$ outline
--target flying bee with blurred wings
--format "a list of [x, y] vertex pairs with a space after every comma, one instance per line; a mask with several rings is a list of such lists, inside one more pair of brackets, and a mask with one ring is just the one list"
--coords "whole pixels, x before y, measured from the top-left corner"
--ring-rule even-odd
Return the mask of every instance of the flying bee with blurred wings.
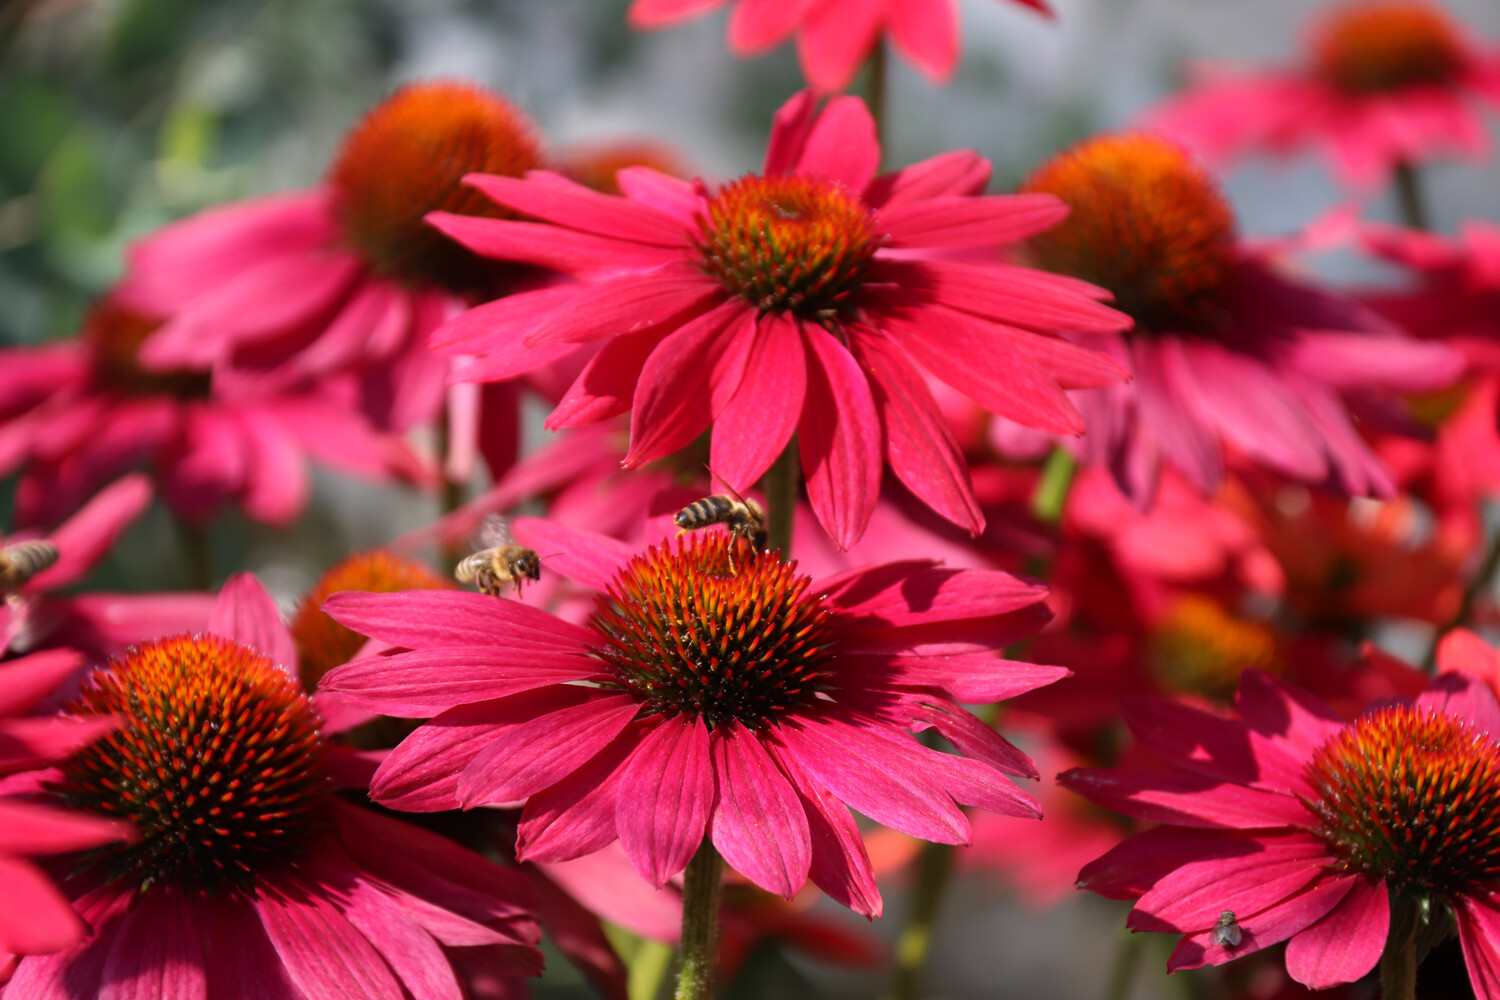
[[29, 580], [57, 562], [60, 554], [58, 548], [50, 542], [42, 540], [20, 542], [0, 547], [0, 592], [16, 591]]
[[514, 584], [517, 596], [521, 597], [524, 580], [540, 581], [540, 558], [535, 551], [515, 542], [504, 519], [493, 513], [486, 517], [478, 532], [477, 544], [484, 547], [458, 562], [453, 575], [459, 583], [474, 583], [480, 592], [497, 597], [501, 596], [506, 584]]
[[[678, 535], [718, 524], [724, 525], [732, 539], [746, 539], [756, 553], [764, 550], [767, 544], [766, 516], [763, 508], [755, 501], [742, 496], [725, 480], [709, 469], [710, 474], [724, 484], [729, 494], [715, 494], [696, 501], [679, 511], [673, 520], [679, 529]], [[733, 550], [732, 546], [729, 554], [730, 568], [734, 571]]]

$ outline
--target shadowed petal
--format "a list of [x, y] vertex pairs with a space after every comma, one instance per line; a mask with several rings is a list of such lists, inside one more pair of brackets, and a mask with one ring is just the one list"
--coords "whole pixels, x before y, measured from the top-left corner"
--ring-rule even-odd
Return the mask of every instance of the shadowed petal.
[[634, 548], [612, 537], [571, 527], [549, 519], [524, 517], [513, 521], [511, 527], [517, 540], [542, 554], [545, 568], [601, 592], [606, 591], [635, 554]]
[[1471, 984], [1479, 1000], [1495, 1000], [1500, 997], [1500, 900], [1492, 891], [1459, 897], [1454, 908], [1457, 918], [1460, 942]]
[[526, 804], [518, 830], [516, 849], [518, 860], [566, 861], [596, 852], [618, 838], [617, 798], [626, 764], [648, 727], [639, 723], [629, 728], [608, 746], [572, 773], [530, 799]]
[[811, 777], [796, 761], [795, 756], [773, 743], [768, 748], [792, 783], [805, 812], [811, 843], [811, 860], [809, 876], [814, 883], [835, 901], [871, 919], [879, 918], [883, 911], [883, 902], [877, 886], [875, 873], [858, 826], [850, 812], [834, 794]]
[[634, 718], [640, 705], [628, 695], [602, 695], [595, 689], [567, 686], [549, 689], [530, 698], [525, 717], [492, 733], [485, 750], [466, 767], [457, 787], [464, 808], [485, 804], [520, 801], [550, 786], [589, 761], [614, 740]]
[[1104, 808], [1146, 820], [1191, 826], [1245, 829], [1311, 825], [1313, 815], [1294, 797], [1226, 783], [1198, 774], [1118, 768], [1113, 769], [1075, 769], [1059, 776], [1059, 782]]
[[789, 319], [768, 315], [758, 318], [743, 377], [736, 392], [713, 424], [710, 465], [719, 476], [738, 490], [748, 490], [763, 475], [788, 444], [803, 412], [807, 378], [804, 350], [797, 324]]
[[204, 1000], [207, 996], [206, 963], [197, 927], [191, 925], [187, 906], [177, 891], [166, 889], [144, 894], [126, 916], [117, 932], [102, 971], [98, 1000]]

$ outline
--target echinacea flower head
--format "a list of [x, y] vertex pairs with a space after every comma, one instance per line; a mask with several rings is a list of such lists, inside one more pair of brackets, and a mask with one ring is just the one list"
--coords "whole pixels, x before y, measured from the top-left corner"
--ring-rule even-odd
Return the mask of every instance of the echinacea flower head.
[[325, 384], [228, 394], [214, 391], [209, 372], [183, 369], [158, 370], [141, 362], [141, 350], [162, 323], [116, 293], [94, 305], [78, 340], [35, 348], [13, 348], [0, 353], [8, 381], [30, 382], [28, 406], [0, 420], [0, 471], [20, 470], [15, 514], [21, 524], [46, 523], [85, 504], [105, 482], [140, 465], [149, 467], [174, 515], [202, 523], [232, 503], [256, 521], [282, 525], [301, 513], [310, 495], [309, 456], [372, 480], [423, 479], [428, 473], [409, 447], [393, 435], [381, 433], [356, 409], [352, 385]]
[[[10, 977], [17, 956], [45, 954], [74, 945], [83, 938], [87, 930], [65, 897], [31, 859], [98, 847], [133, 837], [130, 825], [114, 819], [80, 815], [41, 805], [15, 794], [0, 796], [0, 824], [5, 831], [4, 845], [0, 845], [0, 921], [0, 984]], [[83, 664], [83, 657], [67, 650], [51, 650], [13, 659], [0, 666], [0, 776], [8, 776], [46, 766], [109, 732], [117, 724], [114, 718], [81, 719], [27, 715]]]
[[459, 181], [474, 170], [514, 177], [539, 164], [540, 151], [534, 127], [525, 115], [499, 95], [459, 81], [431, 81], [405, 86], [377, 106], [346, 136], [321, 186], [210, 209], [157, 231], [131, 247], [125, 284], [130, 301], [143, 311], [166, 320], [141, 349], [141, 363], [152, 370], [213, 370], [216, 388], [252, 392], [297, 387], [345, 374], [357, 377], [365, 409], [378, 425], [402, 431], [435, 415], [442, 401], [447, 362], [429, 355], [425, 342], [431, 330], [467, 302], [503, 294], [515, 282], [532, 280], [518, 268], [478, 258], [422, 222], [434, 210], [504, 217], [509, 214]]
[[478, 960], [500, 975], [530, 975], [540, 969], [535, 922], [526, 913], [523, 881], [435, 836], [354, 807], [336, 793], [358, 769], [340, 765], [343, 751], [328, 742], [321, 713], [296, 680], [293, 645], [268, 596], [251, 577], [236, 577], [222, 591], [210, 632], [166, 637], [140, 645], [95, 675], [70, 708], [77, 718], [115, 720], [119, 728], [61, 762], [43, 787], [80, 815], [127, 821], [141, 833], [138, 840], [82, 856], [66, 884], [95, 935], [67, 952], [21, 960], [6, 996], [76, 1000], [130, 983], [168, 1000], [249, 996], [290, 1000], [306, 996], [439, 996], [456, 1000], [463, 995], [455, 965]]
[[1145, 655], [1147, 668], [1162, 692], [1195, 695], [1229, 702], [1245, 669], [1258, 669], [1279, 675], [1286, 669], [1274, 630], [1265, 622], [1238, 617], [1208, 596], [1188, 592], [1176, 597], [1160, 620], [1152, 624], [1148, 634]]
[[1210, 72], [1188, 93], [1169, 100], [1148, 115], [1147, 123], [1181, 138], [1221, 163], [1247, 152], [1290, 153], [1310, 146], [1326, 154], [1340, 180], [1355, 189], [1368, 190], [1386, 181], [1397, 166], [1419, 164], [1449, 153], [1478, 158], [1487, 152], [1486, 127], [1480, 105], [1500, 106], [1500, 52], [1468, 36], [1439, 4], [1412, 0], [1357, 0], [1332, 7], [1311, 26], [1307, 55], [1299, 66], [1253, 73]]
[[[804, 75], [811, 85], [823, 91], [845, 90], [863, 63], [886, 38], [925, 75], [937, 82], [947, 82], [957, 66], [959, 51], [958, 4], [950, 0], [744, 0], [735, 5], [729, 21], [727, 35], [730, 50], [742, 57], [760, 54], [797, 35], [798, 53]], [[652, 29], [672, 26], [724, 5], [729, 0], [634, 0], [628, 15], [632, 27]], [[1014, 0], [1020, 4], [1051, 16], [1050, 7], [1042, 0]]]
[[962, 457], [923, 376], [928, 373], [995, 412], [1057, 433], [1080, 434], [1084, 425], [1062, 388], [1110, 384], [1124, 376], [1118, 364], [1052, 334], [1058, 328], [1116, 332], [1129, 321], [1098, 301], [1105, 293], [1081, 281], [998, 261], [998, 248], [1056, 225], [1067, 210], [1053, 195], [981, 196], [989, 164], [971, 152], [951, 152], [892, 174], [876, 176], [880, 154], [870, 113], [858, 98], [835, 98], [819, 114], [813, 93], [804, 91], [780, 110], [774, 124], [764, 171], [710, 189], [637, 168], [620, 172], [625, 197], [608, 197], [542, 171], [520, 180], [474, 175], [468, 182], [533, 221], [496, 221], [435, 212], [429, 221], [478, 253], [563, 270], [579, 282], [513, 296], [475, 309], [440, 328], [432, 343], [440, 352], [477, 357], [453, 377], [477, 382], [512, 378], [594, 343], [596, 352], [548, 421], [553, 430], [632, 412], [629, 468], [671, 455], [712, 425], [711, 466], [741, 493], [768, 469], [795, 434], [812, 505], [835, 540], [845, 548], [860, 538], [878, 496], [884, 457], [908, 489], [941, 515], [975, 533], [984, 527]]
[[[790, 898], [809, 877], [835, 900], [871, 917], [882, 908], [868, 856], [848, 807], [914, 836], [947, 843], [967, 842], [970, 824], [955, 801], [1012, 816], [1037, 816], [1036, 802], [1003, 775], [1035, 775], [1030, 760], [958, 704], [990, 701], [1052, 682], [1066, 671], [1005, 661], [994, 654], [1045, 622], [1044, 588], [996, 571], [951, 571], [923, 561], [888, 563], [813, 582], [780, 556], [712, 531], [633, 551], [620, 542], [519, 518], [516, 537], [560, 553], [549, 565], [600, 591], [593, 617], [580, 627], [514, 601], [467, 593], [335, 594], [324, 608], [349, 627], [401, 648], [390, 655], [357, 660], [325, 675], [322, 691], [333, 700], [392, 715], [432, 718], [388, 756], [371, 787], [376, 800], [396, 809], [427, 811], [525, 801], [516, 848], [522, 860], [564, 861], [620, 841], [636, 870], [658, 886], [683, 869], [706, 837], [743, 876], [765, 889]], [[927, 750], [910, 733], [933, 726], [963, 755]]]
[[[1079, 883], [1106, 896], [1136, 900], [1130, 927], [1184, 934], [1169, 962], [1169, 970], [1216, 965], [1287, 940], [1286, 961], [1290, 976], [1315, 990], [1356, 980], [1372, 969], [1383, 953], [1395, 906], [1415, 905], [1436, 934], [1454, 919], [1476, 994], [1484, 999], [1500, 996], [1500, 818], [1500, 707], [1489, 687], [1459, 662], [1478, 638], [1455, 632], [1438, 652], [1443, 675], [1413, 701], [1380, 701], [1345, 723], [1317, 698], [1256, 671], [1244, 674], [1238, 697], [1239, 719], [1223, 718], [1155, 698], [1126, 703], [1125, 719], [1142, 746], [1171, 769], [1073, 770], [1061, 781], [1098, 805], [1162, 825], [1129, 839], [1083, 869]], [[1242, 933], [1237, 943], [1214, 934], [1214, 924], [1228, 910]]]
[[1042, 165], [1021, 187], [1026, 192], [1055, 194], [1073, 209], [1061, 225], [1030, 237], [1024, 251], [1034, 263], [1102, 285], [1135, 321], [1134, 329], [1120, 336], [1079, 336], [1079, 343], [1109, 352], [1135, 375], [1130, 384], [1072, 393], [1090, 428], [1081, 448], [1090, 462], [1109, 467], [1122, 491], [1143, 506], [1153, 497], [1162, 460], [1169, 461], [1205, 496], [1216, 492], [1223, 477], [1226, 450], [1295, 479], [1335, 486], [1350, 494], [1389, 495], [1395, 490], [1389, 474], [1360, 436], [1351, 400], [1383, 390], [1420, 391], [1443, 387], [1459, 376], [1463, 360], [1446, 346], [1412, 340], [1369, 309], [1278, 272], [1269, 251], [1237, 239], [1234, 215], [1208, 171], [1185, 148], [1154, 134], [1120, 134], [1089, 139]]

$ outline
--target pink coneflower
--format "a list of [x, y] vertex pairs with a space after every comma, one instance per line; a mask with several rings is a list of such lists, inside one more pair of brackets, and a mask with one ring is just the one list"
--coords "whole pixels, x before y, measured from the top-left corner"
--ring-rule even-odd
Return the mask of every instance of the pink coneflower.
[[1313, 146], [1326, 155], [1343, 183], [1364, 191], [1386, 182], [1397, 167], [1418, 164], [1447, 153], [1479, 158], [1487, 152], [1486, 125], [1478, 105], [1484, 101], [1500, 107], [1500, 54], [1465, 35], [1440, 5], [1410, 0], [1362, 0], [1337, 6], [1314, 25], [1306, 61], [1299, 67], [1246, 74], [1209, 73], [1195, 89], [1158, 107], [1146, 119], [1151, 126], [1179, 136], [1220, 163], [1248, 151], [1287, 153]]
[[[1243, 675], [1238, 698], [1239, 719], [1223, 718], [1155, 698], [1126, 703], [1125, 718], [1141, 745], [1173, 769], [1074, 770], [1059, 779], [1098, 805], [1161, 825], [1126, 841], [1082, 870], [1079, 883], [1108, 897], [1135, 900], [1131, 928], [1184, 934], [1167, 965], [1171, 971], [1225, 962], [1287, 940], [1286, 967], [1294, 979], [1316, 989], [1354, 981], [1370, 971], [1382, 955], [1397, 906], [1422, 912], [1434, 930], [1454, 917], [1474, 988], [1482, 999], [1500, 996], [1500, 756], [1500, 708], [1489, 688], [1468, 673], [1450, 673], [1414, 701], [1378, 703], [1347, 723], [1310, 695], [1253, 670]], [[1446, 669], [1464, 668], [1465, 645], [1479, 641], [1463, 633], [1446, 641], [1438, 656]], [[1233, 913], [1238, 939], [1214, 931], [1225, 912]]]
[[626, 197], [604, 197], [547, 172], [520, 179], [474, 176], [469, 182], [502, 204], [544, 222], [494, 221], [436, 212], [431, 223], [480, 254], [555, 268], [579, 278], [579, 283], [509, 297], [474, 310], [438, 330], [433, 345], [446, 353], [480, 356], [454, 377], [478, 382], [511, 378], [593, 343], [602, 345], [548, 422], [554, 430], [632, 411], [630, 467], [675, 453], [712, 423], [711, 465], [741, 491], [763, 474], [796, 432], [810, 499], [825, 527], [844, 547], [858, 540], [878, 494], [883, 454], [903, 484], [938, 513], [973, 532], [983, 528], [962, 457], [923, 378], [922, 368], [994, 411], [1060, 433], [1081, 434], [1084, 424], [1061, 388], [1099, 385], [1124, 377], [1115, 362], [1049, 334], [1059, 328], [1117, 332], [1128, 320], [1097, 301], [1104, 293], [1081, 282], [981, 257], [1059, 222], [1067, 209], [1052, 195], [980, 197], [990, 165], [972, 152], [953, 152], [877, 178], [880, 153], [869, 111], [857, 98], [836, 98], [818, 115], [814, 94], [804, 91], [780, 110], [773, 127], [764, 175], [748, 175], [712, 191], [639, 168], [620, 173]]
[[1065, 223], [1028, 241], [1026, 254], [1033, 263], [1104, 286], [1137, 322], [1134, 330], [1120, 337], [1080, 337], [1080, 342], [1107, 350], [1135, 374], [1132, 384], [1072, 394], [1089, 421], [1083, 449], [1090, 461], [1109, 466], [1122, 490], [1143, 505], [1153, 495], [1161, 460], [1170, 461], [1201, 492], [1212, 495], [1222, 481], [1225, 445], [1259, 465], [1297, 479], [1336, 486], [1351, 494], [1392, 494], [1390, 476], [1358, 433], [1353, 402], [1378, 390], [1422, 391], [1445, 386], [1459, 375], [1463, 359], [1442, 345], [1412, 340], [1366, 308], [1278, 272], [1268, 252], [1239, 241], [1233, 212], [1210, 175], [1185, 150], [1157, 136], [1130, 134], [1092, 139], [1046, 162], [1022, 187], [1027, 191], [1057, 194], [1073, 209]]
[[120, 729], [62, 763], [48, 788], [80, 813], [128, 819], [140, 830], [139, 842], [90, 854], [66, 884], [95, 935], [69, 952], [21, 961], [5, 996], [75, 1000], [129, 988], [165, 1000], [252, 996], [275, 1000], [315, 997], [463, 996], [455, 966], [488, 976], [526, 976], [540, 971], [536, 924], [526, 911], [527, 888], [521, 878], [424, 831], [349, 804], [335, 794], [336, 786], [356, 784], [358, 768], [327, 742], [319, 712], [291, 674], [295, 650], [271, 600], [251, 577], [227, 583], [208, 634], [172, 636], [145, 643], [95, 676], [72, 707], [74, 715], [119, 717]]
[[[46, 954], [72, 946], [82, 939], [87, 929], [48, 877], [28, 859], [94, 848], [131, 837], [130, 826], [115, 820], [61, 811], [15, 797], [0, 794], [0, 828], [5, 831], [0, 853], [0, 984], [10, 977], [18, 956]], [[48, 765], [113, 729], [117, 720], [108, 718], [86, 720], [24, 716], [83, 664], [82, 656], [66, 650], [53, 650], [15, 659], [0, 666], [0, 777]]]
[[141, 344], [160, 324], [136, 305], [111, 296], [92, 310], [80, 341], [33, 349], [19, 348], [0, 352], [0, 368], [43, 387], [29, 406], [0, 424], [0, 471], [23, 470], [17, 494], [17, 520], [25, 524], [42, 523], [82, 504], [106, 481], [138, 465], [149, 465], [170, 510], [190, 522], [204, 522], [229, 504], [237, 505], [253, 520], [284, 525], [300, 513], [310, 497], [308, 456], [374, 480], [425, 479], [428, 471], [406, 445], [392, 435], [378, 433], [357, 410], [353, 383], [329, 381], [308, 389], [224, 394], [212, 389], [207, 371], [154, 372], [140, 365]]
[[459, 180], [472, 171], [516, 177], [539, 163], [539, 149], [530, 120], [501, 97], [462, 82], [429, 82], [406, 86], [375, 108], [346, 136], [323, 184], [310, 190], [274, 195], [211, 210], [164, 228], [131, 248], [126, 284], [131, 301], [147, 313], [168, 318], [141, 351], [146, 366], [163, 370], [214, 368], [216, 386], [265, 392], [352, 371], [361, 379], [362, 404], [380, 427], [402, 430], [437, 416], [448, 364], [426, 350], [429, 332], [469, 302], [504, 292], [520, 277], [519, 270], [476, 257], [424, 224], [423, 216], [432, 210], [506, 215]]
[[[895, 47], [927, 76], [940, 84], [951, 78], [959, 57], [959, 7], [951, 0], [746, 0], [735, 7], [728, 25], [727, 38], [730, 49], [740, 57], [756, 56], [781, 44], [795, 32], [798, 39], [798, 53], [804, 75], [812, 85], [826, 92], [845, 89], [861, 66], [888, 34]], [[728, 0], [634, 0], [628, 15], [632, 27], [650, 29], [672, 26], [724, 5]], [[1014, 0], [1049, 16], [1053, 13], [1044, 0]]]
[[[391, 753], [371, 786], [376, 800], [398, 809], [426, 811], [525, 801], [517, 843], [518, 858], [546, 861], [579, 857], [619, 840], [636, 869], [655, 885], [682, 871], [705, 837], [743, 875], [766, 890], [790, 897], [808, 878], [843, 905], [874, 917], [882, 907], [868, 858], [848, 807], [911, 835], [947, 843], [966, 842], [971, 828], [955, 801], [1014, 816], [1036, 816], [1036, 803], [1002, 775], [1035, 775], [1030, 760], [958, 704], [994, 701], [1059, 679], [1062, 669], [1000, 660], [995, 653], [1044, 623], [1043, 587], [997, 572], [950, 570], [922, 560], [876, 566], [813, 582], [775, 554], [710, 531], [636, 553], [617, 541], [553, 526], [547, 540], [552, 568], [602, 591], [587, 626], [573, 625], [518, 602], [465, 593], [335, 594], [324, 608], [345, 625], [408, 651], [347, 664], [325, 675], [321, 693], [374, 712], [432, 719]], [[910, 735], [932, 726], [967, 757], [930, 751]]]

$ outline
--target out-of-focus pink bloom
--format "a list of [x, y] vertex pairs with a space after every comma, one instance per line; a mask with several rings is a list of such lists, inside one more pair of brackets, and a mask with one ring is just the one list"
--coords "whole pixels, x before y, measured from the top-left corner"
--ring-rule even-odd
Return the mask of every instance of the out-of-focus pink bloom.
[[[799, 57], [804, 75], [813, 86], [825, 91], [843, 90], [885, 37], [929, 78], [941, 83], [950, 79], [959, 59], [959, 20], [956, 0], [743, 0], [733, 8], [726, 37], [731, 51], [742, 57], [758, 55], [780, 45], [796, 32]], [[634, 0], [628, 15], [632, 27], [647, 29], [669, 27], [726, 4], [730, 0]], [[1043, 0], [1014, 0], [1050, 16], [1053, 12]]]
[[1382, 453], [1402, 475], [1407, 488], [1417, 491], [1432, 505], [1446, 531], [1463, 534], [1477, 547], [1484, 531], [1479, 517], [1482, 499], [1500, 492], [1500, 437], [1495, 416], [1500, 409], [1500, 227], [1481, 220], [1467, 220], [1454, 238], [1392, 226], [1369, 225], [1360, 233], [1368, 249], [1413, 271], [1418, 279], [1415, 288], [1397, 292], [1378, 290], [1365, 293], [1362, 300], [1418, 337], [1446, 342], [1464, 354], [1470, 374], [1460, 387], [1411, 401], [1410, 410], [1419, 420], [1436, 428], [1436, 441], [1429, 443], [1393, 436], [1381, 442]]
[[464, 174], [477, 171], [516, 177], [539, 163], [539, 148], [529, 119], [502, 98], [470, 84], [447, 81], [407, 85], [375, 108], [347, 136], [322, 186], [205, 211], [154, 233], [131, 248], [125, 287], [130, 302], [146, 313], [167, 318], [140, 351], [144, 366], [161, 371], [213, 369], [216, 390], [242, 393], [286, 390], [348, 372], [358, 377], [361, 403], [379, 428], [401, 430], [437, 417], [449, 363], [426, 350], [429, 333], [468, 302], [482, 301], [530, 279], [518, 269], [478, 258], [423, 224], [423, 215], [438, 208], [461, 213], [504, 214], [478, 193], [459, 185]]
[[1387, 182], [1395, 168], [1453, 154], [1481, 159], [1487, 152], [1487, 130], [1480, 104], [1500, 105], [1500, 51], [1466, 35], [1439, 4], [1406, 0], [1358, 0], [1335, 7], [1313, 26], [1305, 62], [1301, 66], [1260, 72], [1206, 71], [1192, 90], [1159, 106], [1146, 117], [1146, 124], [1180, 137], [1221, 164], [1248, 152], [1289, 153], [1312, 147], [1327, 157], [1340, 181], [1365, 192]]
[[[18, 956], [46, 954], [72, 946], [82, 940], [87, 929], [49, 878], [29, 859], [94, 848], [133, 837], [129, 823], [66, 812], [7, 795], [0, 795], [0, 828], [6, 832], [0, 847], [0, 970], [0, 984], [8, 980]], [[113, 730], [117, 720], [111, 718], [87, 719], [25, 716], [82, 666], [84, 657], [68, 650], [54, 650], [30, 655], [0, 665], [0, 777], [49, 765], [89, 742]]]
[[[1170, 970], [1216, 965], [1287, 940], [1286, 963], [1292, 978], [1315, 989], [1355, 981], [1374, 968], [1386, 944], [1393, 898], [1427, 902], [1440, 920], [1450, 911], [1456, 920], [1473, 987], [1480, 998], [1500, 997], [1500, 883], [1495, 874], [1500, 853], [1500, 705], [1487, 685], [1463, 668], [1466, 650], [1479, 640], [1453, 635], [1438, 652], [1447, 672], [1414, 701], [1378, 703], [1347, 724], [1318, 699], [1259, 672], [1242, 677], [1236, 719], [1222, 718], [1159, 699], [1136, 699], [1123, 705], [1126, 721], [1144, 748], [1170, 765], [1170, 769], [1071, 770], [1061, 782], [1099, 805], [1161, 826], [1131, 838], [1083, 869], [1079, 882], [1102, 895], [1135, 901], [1130, 928], [1184, 934], [1168, 964]], [[1237, 936], [1215, 931], [1225, 912], [1232, 913]]]
[[145, 475], [131, 474], [101, 490], [83, 508], [50, 532], [23, 530], [4, 537], [0, 542], [11, 544], [44, 537], [60, 551], [57, 562], [27, 581], [0, 602], [0, 654], [63, 647], [83, 651], [93, 664], [123, 651], [127, 645], [167, 633], [200, 630], [207, 624], [214, 602], [213, 595], [192, 593], [118, 593], [94, 592], [66, 595], [55, 592], [81, 581], [108, 552], [119, 536], [148, 506], [153, 492]]
[[835, 98], [819, 115], [813, 93], [804, 91], [777, 113], [763, 175], [748, 175], [713, 192], [640, 168], [620, 172], [625, 198], [601, 196], [553, 174], [535, 171], [523, 180], [475, 175], [469, 183], [501, 203], [541, 222], [498, 221], [435, 212], [432, 223], [478, 253], [563, 270], [580, 283], [515, 295], [473, 310], [437, 331], [433, 346], [450, 354], [478, 356], [454, 378], [481, 381], [510, 379], [594, 343], [602, 345], [547, 423], [553, 429], [598, 421], [631, 410], [630, 467], [675, 453], [712, 424], [711, 465], [741, 492], [764, 473], [796, 433], [812, 506], [841, 547], [859, 540], [878, 495], [884, 457], [911, 492], [954, 523], [977, 533], [982, 527], [964, 462], [917, 365], [993, 410], [1059, 433], [1081, 433], [1084, 424], [1062, 389], [1109, 384], [1124, 376], [1116, 362], [1050, 334], [1055, 328], [1117, 332], [1128, 320], [1097, 301], [1105, 294], [1084, 282], [979, 257], [1058, 223], [1066, 208], [1051, 195], [981, 197], [990, 165], [971, 152], [952, 152], [878, 178], [879, 149], [869, 111], [857, 98]]
[[[1064, 670], [998, 659], [996, 651], [1041, 627], [1043, 588], [999, 572], [948, 570], [920, 560], [874, 566], [813, 583], [773, 552], [755, 552], [713, 531], [640, 553], [615, 540], [533, 520], [525, 525], [531, 547], [556, 552], [551, 567], [601, 592], [587, 628], [571, 624], [518, 602], [465, 593], [335, 594], [324, 606], [334, 619], [406, 652], [355, 661], [324, 676], [323, 691], [360, 709], [407, 717], [432, 717], [383, 762], [372, 789], [377, 800], [395, 808], [422, 811], [526, 801], [517, 842], [517, 857], [550, 862], [589, 854], [619, 839], [635, 868], [658, 886], [682, 869], [706, 837], [741, 874], [764, 889], [790, 898], [808, 878], [841, 904], [873, 917], [882, 905], [861, 837], [846, 806], [914, 836], [951, 843], [967, 841], [970, 824], [954, 800], [1012, 816], [1035, 816], [1035, 803], [1003, 775], [1036, 775], [1030, 760], [958, 704], [990, 702], [1057, 680]], [[928, 751], [909, 734], [931, 726], [966, 756]]]
[[394, 1000], [413, 995], [460, 998], [459, 966], [468, 975], [499, 980], [539, 973], [538, 933], [525, 880], [428, 832], [351, 805], [334, 794], [337, 786], [360, 787], [370, 771], [353, 756], [327, 743], [321, 714], [295, 679], [296, 649], [269, 596], [252, 577], [239, 576], [226, 583], [207, 633], [147, 642], [94, 677], [73, 707], [78, 716], [110, 715], [120, 729], [60, 764], [46, 788], [82, 813], [132, 819], [142, 835], [138, 843], [95, 853], [66, 885], [95, 935], [69, 952], [21, 959], [6, 995], [61, 1000], [132, 988], [169, 1000], [238, 995], [283, 1000], [312, 996], [357, 996]]
[[34, 392], [31, 405], [0, 423], [0, 471], [22, 470], [15, 515], [22, 524], [43, 524], [81, 505], [106, 481], [142, 463], [150, 466], [167, 505], [181, 518], [200, 523], [232, 503], [253, 519], [272, 524], [286, 524], [301, 512], [309, 498], [308, 456], [373, 480], [428, 478], [428, 470], [397, 437], [376, 432], [358, 410], [352, 381], [330, 381], [304, 390], [259, 390], [235, 396], [212, 391], [208, 372], [152, 372], [140, 367], [138, 351], [158, 322], [115, 296], [95, 306], [80, 341], [0, 353], [6, 381], [29, 382]]
[[1379, 391], [1424, 391], [1447, 386], [1461, 374], [1463, 358], [1445, 345], [1405, 337], [1397, 327], [1356, 303], [1280, 273], [1266, 250], [1238, 239], [1234, 215], [1211, 175], [1182, 148], [1156, 136], [1126, 134], [1092, 139], [1043, 164], [1022, 189], [1057, 194], [1073, 209], [1066, 222], [1027, 241], [1027, 255], [1033, 263], [1104, 286], [1137, 324], [1125, 335], [1077, 337], [1079, 343], [1106, 350], [1135, 375], [1131, 384], [1071, 393], [1089, 425], [1082, 447], [1088, 461], [1108, 466], [1125, 493], [1143, 505], [1153, 496], [1161, 461], [1171, 462], [1199, 491], [1212, 496], [1222, 480], [1225, 448], [1283, 475], [1361, 495], [1394, 493], [1393, 482], [1356, 427], [1358, 408]]
[[[1120, 570], [1130, 576], [1179, 585], [1207, 583], [1230, 576], [1251, 590], [1266, 595], [1278, 595], [1286, 585], [1283, 570], [1240, 508], [1202, 496], [1171, 466], [1163, 469], [1155, 503], [1144, 513], [1119, 491], [1106, 469], [1094, 465], [1081, 470], [1071, 486], [1064, 514], [1066, 527], [1100, 539], [1108, 547]], [[1221, 485], [1220, 497], [1243, 495], [1245, 488], [1232, 478]]]

